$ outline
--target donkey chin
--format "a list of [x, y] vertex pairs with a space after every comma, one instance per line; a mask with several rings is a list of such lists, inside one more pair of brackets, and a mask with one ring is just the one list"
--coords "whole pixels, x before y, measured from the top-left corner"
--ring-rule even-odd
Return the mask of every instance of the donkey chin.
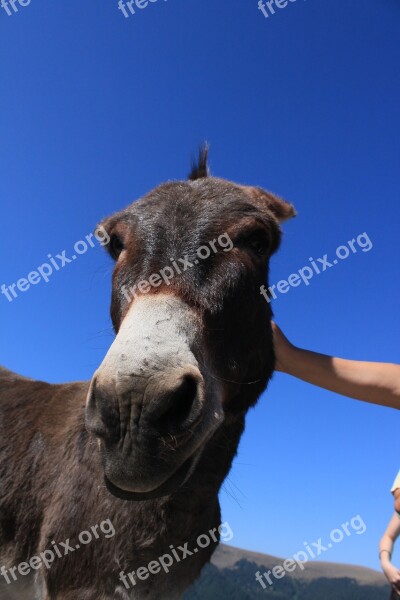
[[160, 294], [153, 296], [144, 296], [134, 299], [105, 358], [91, 381], [86, 407], [86, 426], [89, 432], [98, 438], [107, 488], [114, 496], [129, 500], [144, 500], [168, 495], [174, 492], [188, 480], [194, 471], [206, 444], [224, 420], [220, 390], [216, 379], [210, 377], [206, 369], [203, 375], [192, 349], [198, 345], [200, 328], [196, 324], [196, 316], [193, 310], [181, 300], [172, 296]]

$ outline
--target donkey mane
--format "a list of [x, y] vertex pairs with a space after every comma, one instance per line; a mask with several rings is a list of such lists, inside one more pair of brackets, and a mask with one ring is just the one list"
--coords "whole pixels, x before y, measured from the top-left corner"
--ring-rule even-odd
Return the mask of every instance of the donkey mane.
[[192, 159], [191, 170], [187, 178], [192, 181], [203, 178], [209, 177], [209, 168], [208, 164], [209, 148], [209, 144], [205, 143], [201, 146], [200, 146], [197, 159]]

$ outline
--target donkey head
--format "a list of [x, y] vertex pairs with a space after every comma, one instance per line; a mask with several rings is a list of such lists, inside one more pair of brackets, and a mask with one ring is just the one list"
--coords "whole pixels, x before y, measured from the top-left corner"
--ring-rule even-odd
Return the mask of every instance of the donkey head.
[[147, 499], [169, 494], [177, 489], [192, 476], [205, 445], [230, 416], [245, 412], [257, 399], [272, 373], [274, 364], [270, 306], [260, 294], [260, 286], [267, 282], [269, 258], [278, 248], [280, 237], [280, 222], [296, 214], [292, 206], [274, 195], [259, 188], [244, 186], [208, 176], [207, 151], [202, 152], [187, 181], [171, 182], [161, 185], [139, 200], [101, 223], [111, 239], [107, 247], [115, 263], [113, 277], [111, 311], [116, 338], [92, 380], [87, 400], [86, 421], [88, 430], [99, 438], [107, 488], [117, 496], [130, 499]]

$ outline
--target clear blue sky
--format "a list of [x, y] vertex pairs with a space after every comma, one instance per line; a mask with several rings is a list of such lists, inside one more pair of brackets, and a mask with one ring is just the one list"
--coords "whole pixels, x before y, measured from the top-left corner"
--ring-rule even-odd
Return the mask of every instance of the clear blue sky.
[[[257, 0], [159, 0], [126, 20], [115, 1], [33, 0], [10, 17], [0, 8], [0, 197], [2, 216], [0, 283], [13, 283], [53, 256], [82, 239], [101, 218], [116, 211], [164, 180], [185, 177], [191, 153], [204, 138], [210, 140], [212, 170], [217, 175], [274, 190], [295, 203], [299, 217], [286, 225], [284, 243], [272, 262], [271, 284], [308, 264], [309, 257], [320, 257], [365, 231], [374, 244], [370, 252], [359, 252], [274, 301], [276, 319], [293, 342], [321, 352], [362, 359], [399, 362], [399, 214], [400, 103], [399, 74], [400, 5], [398, 0], [296, 0], [266, 19], [257, 8]], [[399, 416], [395, 411], [354, 402], [278, 374], [249, 417], [239, 454], [221, 495], [224, 516], [234, 531], [234, 545], [287, 557], [359, 513], [367, 525], [366, 534], [348, 538], [323, 555], [323, 559], [378, 567], [377, 544], [393, 508], [389, 489], [399, 466]], [[1, 363], [21, 373], [54, 382], [90, 378], [113, 338], [108, 312], [112, 263], [98, 246], [10, 303], [0, 295]]]

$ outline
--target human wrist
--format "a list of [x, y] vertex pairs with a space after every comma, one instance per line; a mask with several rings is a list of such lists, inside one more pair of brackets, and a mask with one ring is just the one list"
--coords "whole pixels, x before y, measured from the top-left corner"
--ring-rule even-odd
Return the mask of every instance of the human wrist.
[[283, 356], [279, 357], [280, 370], [290, 375], [296, 376], [297, 368], [301, 358], [301, 349], [288, 342]]
[[388, 550], [385, 549], [380, 551], [379, 556], [381, 564], [382, 567], [386, 567], [391, 565], [391, 552]]

